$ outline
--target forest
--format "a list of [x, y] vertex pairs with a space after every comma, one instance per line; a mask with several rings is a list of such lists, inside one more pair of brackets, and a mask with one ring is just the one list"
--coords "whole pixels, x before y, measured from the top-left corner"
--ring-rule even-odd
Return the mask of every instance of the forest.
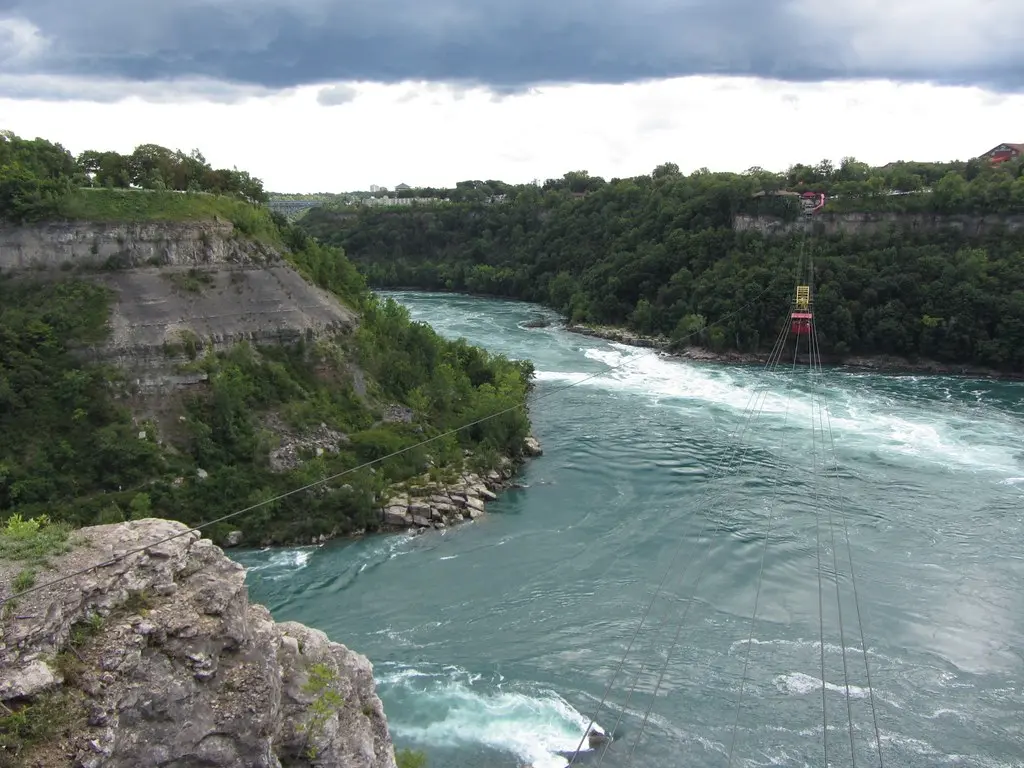
[[[190, 357], [185, 368], [208, 374], [205, 390], [176, 393], [159, 404], [172, 410], [177, 432], [159, 431], [154, 420], [138, 417], [148, 407], [120, 368], [84, 362], [81, 352], [108, 339], [111, 293], [82, 269], [56, 275], [33, 273], [0, 275], [0, 520], [36, 518], [71, 527], [155, 516], [197, 524], [404, 449], [411, 450], [306, 493], [293, 495], [206, 530], [217, 541], [237, 526], [248, 544], [308, 542], [311, 537], [373, 529], [380, 523], [374, 500], [388, 485], [427, 472], [442, 480], [469, 462], [477, 469], [492, 469], [502, 456], [517, 457], [530, 427], [524, 404], [532, 380], [532, 365], [489, 354], [462, 341], [445, 340], [395, 302], [378, 298], [340, 249], [320, 244], [262, 206], [245, 202], [245, 191], [226, 197], [194, 196], [227, 201], [242, 234], [272, 241], [307, 279], [335, 294], [361, 314], [358, 328], [350, 333], [306, 339], [293, 346], [237, 346], [214, 355], [196, 338], [166, 352]], [[47, 140], [21, 141], [7, 134], [1, 142], [0, 181], [8, 222], [67, 205], [57, 182], [81, 182], [79, 161]], [[325, 427], [345, 435], [338, 452], [308, 453], [298, 468], [273, 472], [268, 457], [279, 437], [276, 423], [297, 435]], [[92, 193], [97, 202], [137, 195], [132, 209], [94, 202], [96, 209], [150, 216], [147, 206], [166, 209], [169, 191], [135, 192], [110, 188]], [[505, 408], [510, 412], [450, 436], [443, 433]], [[411, 420], [387, 418], [396, 404], [410, 410]], [[426, 446], [410, 449], [427, 438], [439, 438]], [[355, 387], [355, 370], [366, 386]]]
[[615, 325], [695, 343], [713, 351], [763, 352], [771, 346], [788, 311], [795, 284], [807, 278], [798, 269], [801, 259], [812, 260], [816, 323], [823, 354], [838, 360], [854, 355], [885, 355], [1024, 372], [1024, 236], [1010, 230], [973, 238], [943, 226], [922, 232], [898, 227], [886, 235], [769, 236], [732, 229], [736, 214], [768, 215], [791, 221], [803, 216], [798, 197], [770, 194], [782, 190], [828, 194], [825, 212], [861, 211], [928, 214], [935, 217], [990, 214], [1009, 219], [1024, 213], [1024, 164], [1019, 159], [994, 165], [982, 159], [953, 163], [895, 163], [875, 169], [848, 157], [840, 164], [797, 165], [780, 174], [755, 167], [741, 174], [700, 171], [685, 175], [673, 164], [660, 165], [650, 175], [605, 181], [580, 170], [543, 184], [507, 188], [503, 200], [409, 208], [313, 208], [299, 225], [319, 241], [344, 248], [372, 286], [464, 291], [536, 301], [561, 311], [574, 322]]

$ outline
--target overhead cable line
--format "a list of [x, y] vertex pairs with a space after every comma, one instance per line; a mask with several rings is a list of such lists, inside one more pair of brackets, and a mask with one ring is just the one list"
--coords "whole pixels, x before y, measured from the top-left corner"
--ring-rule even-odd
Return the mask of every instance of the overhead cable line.
[[[835, 528], [832, 510], [832, 504], [828, 504], [828, 521], [833, 563], [833, 578], [835, 585], [838, 623], [840, 636], [840, 647], [842, 659], [848, 721], [848, 727], [851, 755], [851, 762], [852, 768], [856, 768], [856, 760], [853, 727], [852, 701], [850, 693], [849, 673], [848, 669], [843, 615], [839, 576], [839, 570], [835, 534]], [[819, 409], [818, 419], [824, 435], [821, 413], [821, 403]], [[812, 355], [811, 365], [813, 374], [814, 361]], [[822, 683], [824, 691], [825, 682], [823, 679]], [[813, 400], [812, 402], [812, 420], [813, 418]], [[814, 333], [812, 329], [812, 343]]]
[[[682, 538], [674, 552], [668, 568], [646, 608], [632, 637], [603, 693], [595, 714], [591, 718], [569, 763], [570, 768], [574, 765], [583, 745], [603, 708], [615, 680], [621, 671], [636, 639], [639, 634], [658, 595], [663, 588], [668, 577], [682, 548]], [[740, 445], [753, 418], [760, 415], [765, 399], [755, 410], [751, 410], [751, 405], [761, 393], [767, 398], [768, 383], [760, 381], [754, 388], [741, 414], [741, 420], [746, 413], [742, 426], [737, 431]], [[709, 539], [693, 593], [690, 597], [677, 629], [675, 639], [660, 673], [658, 685], [654, 693], [659, 689], [682, 627], [700, 581], [712, 543]], [[779, 360], [788, 335], [788, 329], [784, 324], [763, 369], [767, 372], [773, 371]], [[627, 765], [631, 764], [636, 748], [649, 720], [654, 701], [653, 695], [652, 700], [646, 711], [641, 727], [630, 751]], [[710, 493], [711, 484], [695, 505], [699, 510]], [[711, 474], [712, 478], [725, 464], [727, 457], [723, 456]], [[632, 694], [643, 671], [643, 664], [630, 691], [627, 701], [632, 698]], [[696, 549], [707, 524], [707, 518], [692, 548]], [[602, 764], [610, 742], [605, 742], [598, 765]], [[666, 614], [659, 628], [667, 621], [670, 609], [666, 609]], [[622, 721], [621, 711], [615, 725]], [[690, 559], [683, 574], [689, 566]], [[737, 453], [740, 446], [736, 445]]]
[[[742, 429], [738, 430], [737, 450], [742, 452], [739, 457], [741, 461], [746, 456], [749, 446], [743, 444], [743, 440], [752, 421], [759, 416], [764, 404], [767, 393], [767, 386], [759, 383], [749, 397], [746, 405], [741, 413], [741, 417], [750, 411], [743, 423]], [[693, 602], [693, 598], [707, 562], [713, 540], [709, 537], [704, 552], [693, 591], [682, 614], [677, 632], [677, 637]], [[727, 464], [724, 456], [710, 474], [706, 490], [695, 506], [697, 509], [701, 508], [714, 487], [714, 482], [722, 476], [721, 469]], [[640, 668], [629, 691], [625, 704], [620, 709], [618, 717], [611, 731], [613, 735], [617, 730], [645, 668], [645, 664], [641, 664]], [[771, 368], [772, 363], [785, 340], [784, 329], [777, 339], [765, 367], [767, 369]], [[710, 518], [705, 516], [704, 521], [694, 540], [693, 549], [696, 550], [710, 522]], [[630, 762], [636, 746], [644, 730], [651, 711], [650, 705], [645, 713], [645, 717], [630, 755]], [[660, 632], [668, 623], [672, 610], [670, 604], [661, 620], [656, 631]], [[605, 743], [598, 762], [598, 768], [602, 765], [611, 742], [609, 741]], [[687, 559], [680, 578], [680, 582], [684, 578], [693, 560], [692, 554]], [[752, 402], [756, 402], [759, 395], [766, 395], [761, 398], [760, 404], [753, 411], [750, 407]], [[588, 732], [598, 715], [599, 711], [594, 716], [584, 735]], [[674, 557], [666, 573], [671, 572], [675, 559]], [[614, 680], [614, 675], [608, 686], [609, 691]], [[671, 655], [671, 650], [666, 659], [666, 667]], [[652, 599], [652, 605], [657, 596], [657, 592]], [[676, 553], [682, 548], [682, 540]], [[637, 632], [642, 628], [643, 619]], [[724, 495], [724, 491], [720, 491], [719, 496]], [[721, 531], [721, 522], [717, 529]], [[628, 654], [628, 647], [623, 662]]]
[[[699, 571], [693, 587], [687, 600], [687, 606], [681, 616], [672, 642], [669, 647], [665, 661], [661, 668], [656, 684], [636, 737], [628, 754], [627, 767], [632, 765], [636, 750], [649, 721], [658, 692], [661, 688], [672, 654], [679, 643], [679, 639], [688, 613], [696, 598], [696, 594], [708, 563], [713, 541], [709, 539], [703, 555]], [[786, 337], [786, 328], [780, 330], [780, 341], [765, 367], [766, 372], [774, 373], [780, 360]], [[768, 383], [766, 382], [757, 386], [757, 393], [762, 396], [760, 403], [753, 415], [753, 421], [760, 417], [769, 391]], [[724, 532], [724, 523], [720, 522], [717, 528], [718, 533]], [[695, 630], [691, 628], [691, 634]]]
[[[835, 480], [837, 505], [843, 527], [850, 569], [851, 584], [855, 605], [865, 670], [866, 683], [868, 690], [879, 768], [884, 768], [883, 758], [874, 692], [870, 674], [870, 667], [864, 626], [855, 574], [855, 569], [847, 519], [840, 482], [838, 458], [835, 449], [835, 442], [831, 424], [831, 417], [827, 406], [822, 405], [819, 415], [824, 413], [832, 455]], [[817, 353], [819, 377], [821, 373], [820, 340], [816, 333], [811, 336]], [[849, 691], [847, 687], [847, 698], [849, 706]], [[833, 555], [837, 551], [833, 543]], [[852, 721], [851, 723], [851, 741], [852, 739]], [[838, 581], [838, 571], [836, 577]]]
[[[818, 462], [816, 433], [815, 433], [814, 390], [812, 384], [811, 407], [812, 466], [813, 495], [816, 548], [816, 560], [819, 624], [819, 646], [821, 682], [822, 731], [823, 749], [823, 766], [828, 766], [827, 701], [824, 628], [823, 569], [821, 555], [821, 512], [819, 502], [819, 485], [817, 481], [817, 470]], [[822, 434], [822, 466], [824, 466], [824, 440]]]
[[[680, 539], [662, 579], [646, 607], [639, 623], [630, 640], [614, 673], [606, 686], [596, 711], [590, 720], [570, 761], [569, 766], [573, 766], [580, 753], [582, 746], [604, 706], [615, 680], [621, 672], [631, 650], [644, 625], [656, 599], [663, 589], [683, 547], [684, 540]], [[741, 415], [746, 414], [746, 418], [738, 431], [737, 451], [750, 424], [754, 412], [750, 406], [761, 392], [760, 383], [750, 395]], [[714, 489], [714, 483], [709, 482], [695, 507], [700, 508]], [[776, 341], [766, 367], [767, 368], [785, 340], [784, 330]], [[711, 480], [717, 479], [716, 475], [726, 464], [729, 457], [725, 454], [711, 471]], [[693, 545], [694, 549], [699, 545], [700, 534]], [[607, 750], [607, 741], [601, 758]], [[705, 531], [702, 526], [701, 534]]]
[[[728, 756], [729, 766], [732, 765], [734, 748], [738, 732], [741, 706], [743, 698], [756, 622], [757, 611], [763, 582], [764, 568], [772, 526], [775, 503], [778, 491], [779, 472], [775, 472], [773, 476], [773, 488], [767, 511], [764, 538], [755, 590], [754, 603], [749, 628], [737, 702]], [[788, 401], [783, 420], [783, 438], [782, 447], [785, 448], [786, 436], [785, 429], [788, 422], [790, 405]], [[799, 348], [799, 335], [794, 346], [792, 369], [795, 371]]]
[[[813, 463], [810, 471], [814, 489], [816, 539], [818, 543], [816, 554], [818, 577], [819, 631], [822, 689], [823, 748], [825, 752], [825, 765], [828, 765], [826, 689], [823, 596], [820, 525], [821, 521], [817, 481], [818, 477], [818, 443], [815, 422], [816, 411], [818, 426], [821, 430], [822, 468], [824, 468], [824, 427], [822, 423], [822, 410], [828, 417], [828, 410], [824, 404], [822, 394], [817, 391], [822, 371], [819, 336], [810, 311], [811, 289], [813, 282], [813, 260], [808, 257], [808, 272], [811, 276], [806, 286], [798, 288], [796, 301], [793, 316], [793, 329], [797, 336], [797, 346], [794, 350], [793, 366], [794, 374], [797, 366], [799, 338], [803, 335], [808, 336], [808, 365], [812, 385], [811, 392], [812, 445]], [[634, 753], [647, 725], [655, 701], [689, 611], [695, 597], [711, 546], [709, 540], [696, 581], [676, 629], [675, 636], [668, 650], [643, 720], [628, 756], [627, 767], [632, 764]], [[752, 644], [754, 624], [756, 620], [758, 599], [763, 581], [764, 563], [771, 527], [771, 516], [778, 487], [778, 476], [776, 475], [767, 523], [753, 611], [745, 656], [731, 744], [729, 750], [729, 760], [731, 766], [736, 739], [740, 711]], [[849, 679], [846, 661], [846, 647], [839, 587], [839, 577], [831, 505], [829, 511], [829, 528], [833, 549], [833, 562], [840, 627], [840, 641], [842, 645], [852, 765], [857, 766], [853, 736], [853, 721]], [[879, 768], [883, 768], [880, 741], [866, 649], [863, 624], [860, 620], [859, 600], [854, 582], [854, 595], [856, 603], [875, 732], [875, 741], [878, 748]], [[837, 490], [842, 518], [847, 537], [847, 547], [853, 576], [853, 560], [845, 514], [842, 510], [842, 499], [841, 490]], [[646, 666], [642, 664], [630, 688], [625, 707], [627, 708]], [[837, 485], [839, 481], [839, 471], [829, 415], [829, 432]], [[598, 707], [603, 707], [612, 683], [623, 665], [632, 645], [632, 640]], [[659, 634], [668, 621], [672, 608], [668, 607], [658, 627]], [[602, 765], [612, 741], [605, 741], [598, 765]], [[613, 736], [625, 713], [621, 710], [612, 730]], [[696, 548], [707, 524], [706, 520], [694, 544]], [[573, 765], [583, 742], [582, 738], [569, 766]], [[596, 715], [583, 734], [585, 739], [596, 719]], [[784, 325], [779, 338], [784, 342], [787, 330]], [[638, 634], [646, 618], [646, 610], [637, 629]], [[804, 255], [802, 247], [799, 268], [804, 267]], [[749, 415], [744, 425], [744, 433], [750, 421]], [[772, 367], [771, 355], [766, 369]], [[755, 409], [760, 416], [761, 407]], [[689, 567], [689, 561], [682, 575]]]

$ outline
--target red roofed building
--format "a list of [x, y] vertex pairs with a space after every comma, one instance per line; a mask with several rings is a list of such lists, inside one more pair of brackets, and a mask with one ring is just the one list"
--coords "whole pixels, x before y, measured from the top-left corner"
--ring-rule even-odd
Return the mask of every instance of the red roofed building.
[[1003, 143], [983, 154], [979, 157], [988, 159], [993, 163], [999, 163], [1014, 159], [1024, 154], [1024, 144], [1016, 143]]

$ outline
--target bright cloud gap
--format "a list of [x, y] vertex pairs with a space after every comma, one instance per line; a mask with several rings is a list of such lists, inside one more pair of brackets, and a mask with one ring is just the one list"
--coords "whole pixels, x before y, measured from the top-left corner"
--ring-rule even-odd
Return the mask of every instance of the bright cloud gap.
[[[499, 179], [513, 184], [560, 177], [568, 171], [584, 170], [607, 179], [649, 173], [664, 162], [676, 163], [685, 173], [702, 167], [742, 172], [753, 165], [780, 172], [795, 163], [815, 164], [826, 157], [836, 163], [849, 154], [875, 166], [902, 159], [930, 161], [968, 159], [1002, 142], [1024, 142], [1024, 95], [994, 94], [979, 88], [897, 84], [880, 80], [801, 83], [730, 77], [688, 77], [621, 85], [548, 85], [510, 96], [496, 95], [485, 87], [410, 81], [387, 85], [365, 81], [336, 82], [279, 91], [242, 87], [225, 90], [216, 82], [196, 80], [138, 86], [118, 80], [102, 91], [88, 90], [89, 80], [55, 82], [78, 101], [0, 98], [0, 126], [23, 136], [39, 136], [58, 141], [76, 153], [90, 148], [128, 153], [145, 142], [188, 151], [198, 147], [214, 166], [248, 170], [276, 191], [340, 191], [401, 184], [445, 188], [465, 179]], [[0, 76], [0, 89], [13, 81]]]

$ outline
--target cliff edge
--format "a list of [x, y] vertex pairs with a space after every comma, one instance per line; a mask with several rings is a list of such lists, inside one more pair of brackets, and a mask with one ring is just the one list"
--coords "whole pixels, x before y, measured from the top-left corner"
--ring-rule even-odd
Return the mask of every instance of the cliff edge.
[[225, 350], [242, 341], [277, 344], [354, 328], [357, 322], [355, 312], [327, 291], [310, 284], [283, 256], [283, 246], [248, 236], [227, 220], [116, 222], [47, 222], [0, 226], [0, 275], [39, 279], [81, 279], [104, 286], [111, 294], [110, 336], [104, 343], [83, 351], [86, 358], [117, 364], [144, 392], [174, 390], [206, 379], [201, 373], [181, 374], [177, 369], [191, 360], [180, 349], [189, 346]]
[[[244, 568], [226, 557], [220, 548], [179, 522], [150, 518], [123, 523], [88, 527], [74, 532], [39, 580], [47, 582], [95, 566], [92, 570], [5, 604], [0, 624], [0, 766], [71, 766], [86, 768], [144, 768], [148, 766], [335, 766], [349, 768], [395, 768], [394, 752], [369, 660], [318, 632], [295, 622], [275, 623], [265, 607], [249, 603]], [[0, 597], [25, 589], [17, 564], [0, 560]]]

